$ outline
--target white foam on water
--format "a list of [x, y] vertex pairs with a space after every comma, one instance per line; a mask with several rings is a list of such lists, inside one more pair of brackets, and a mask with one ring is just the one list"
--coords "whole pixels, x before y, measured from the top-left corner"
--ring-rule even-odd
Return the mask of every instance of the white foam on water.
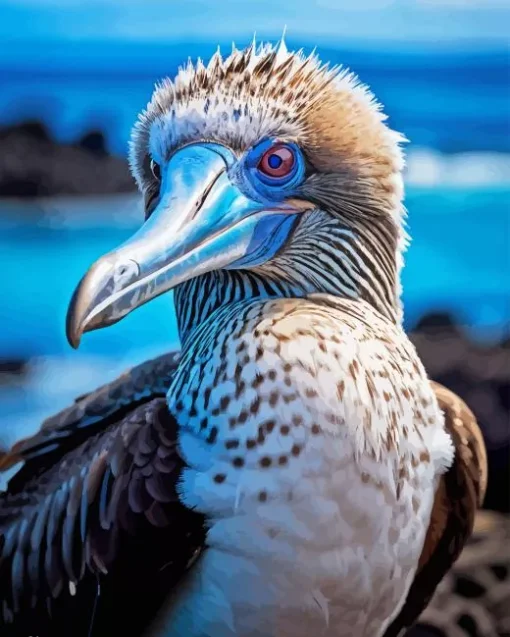
[[469, 188], [506, 185], [510, 186], [510, 154], [487, 152], [470, 152], [447, 155], [429, 148], [414, 148], [408, 152], [405, 179], [406, 184], [411, 186], [428, 187], [444, 186]]

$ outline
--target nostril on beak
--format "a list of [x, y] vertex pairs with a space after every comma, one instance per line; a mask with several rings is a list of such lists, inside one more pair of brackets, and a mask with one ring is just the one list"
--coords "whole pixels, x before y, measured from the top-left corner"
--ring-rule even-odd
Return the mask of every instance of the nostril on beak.
[[123, 289], [139, 276], [140, 270], [138, 263], [133, 260], [127, 260], [116, 265], [113, 274], [114, 292]]

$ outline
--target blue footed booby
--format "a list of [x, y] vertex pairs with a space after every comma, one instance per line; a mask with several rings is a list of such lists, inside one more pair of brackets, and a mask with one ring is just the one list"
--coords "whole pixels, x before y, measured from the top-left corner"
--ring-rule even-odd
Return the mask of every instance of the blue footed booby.
[[67, 335], [75, 348], [85, 332], [111, 325], [154, 297], [173, 289], [182, 350], [138, 366], [113, 382], [81, 398], [0, 457], [2, 470], [24, 462], [0, 497], [0, 577], [2, 634], [140, 635], [202, 637], [397, 637], [413, 624], [471, 533], [475, 511], [485, 494], [486, 454], [476, 419], [459, 397], [430, 381], [401, 324], [400, 273], [405, 245], [401, 137], [390, 129], [373, 95], [351, 73], [322, 64], [316, 56], [290, 51], [282, 44], [255, 46], [182, 67], [175, 78], [159, 84], [133, 131], [130, 150], [131, 169], [145, 200], [146, 221], [129, 241], [97, 261], [79, 283], [68, 310]]

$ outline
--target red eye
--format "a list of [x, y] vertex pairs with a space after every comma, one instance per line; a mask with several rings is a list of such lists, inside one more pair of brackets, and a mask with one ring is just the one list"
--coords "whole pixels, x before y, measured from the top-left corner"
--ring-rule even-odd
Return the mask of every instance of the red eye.
[[295, 156], [293, 150], [287, 146], [283, 145], [275, 145], [265, 152], [259, 161], [258, 168], [261, 172], [270, 177], [279, 178], [284, 177], [290, 174], [295, 164]]

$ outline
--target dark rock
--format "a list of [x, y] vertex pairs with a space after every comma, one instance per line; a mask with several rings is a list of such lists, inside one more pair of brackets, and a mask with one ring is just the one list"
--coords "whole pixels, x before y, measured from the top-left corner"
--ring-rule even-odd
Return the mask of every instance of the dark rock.
[[51, 141], [49, 133], [46, 127], [40, 122], [36, 120], [30, 120], [16, 126], [5, 127], [0, 129], [0, 142], [5, 139], [18, 136], [30, 138], [34, 140], [50, 142]]
[[77, 147], [88, 151], [96, 157], [105, 157], [109, 154], [106, 148], [106, 143], [104, 135], [99, 131], [93, 131], [83, 136], [77, 143]]
[[99, 195], [130, 192], [136, 189], [125, 158], [110, 155], [107, 150], [104, 135], [99, 131], [92, 131], [86, 134], [76, 144], [61, 144], [53, 140], [42, 122], [30, 121], [17, 125], [0, 128], [0, 197], [32, 198], [36, 197], [60, 195]]
[[504, 512], [510, 512], [510, 360], [509, 337], [505, 336], [500, 342], [487, 344], [478, 342], [456, 324], [451, 316], [441, 313], [433, 313], [423, 317], [410, 336], [430, 377], [455, 392], [466, 402], [477, 418], [483, 433], [487, 449], [489, 466], [489, 476], [485, 507]]
[[23, 375], [27, 370], [29, 362], [25, 359], [0, 359], [0, 374], [12, 374]]
[[406, 635], [406, 637], [445, 637], [445, 633], [438, 628], [421, 624], [418, 624], [409, 631]]
[[431, 313], [424, 315], [418, 322], [415, 328], [416, 332], [433, 335], [438, 334], [445, 336], [449, 334], [456, 336], [462, 333], [460, 326], [456, 322], [453, 316], [447, 312], [431, 312]]
[[9, 358], [1, 359], [0, 357], [0, 385], [9, 385], [16, 384], [20, 382], [24, 383], [24, 378], [29, 372], [29, 361], [22, 358], [18, 359], [14, 358], [14, 359]]
[[4, 197], [25, 198], [35, 198], [47, 196], [50, 194], [47, 190], [45, 185], [36, 174], [32, 177], [28, 176], [25, 178], [13, 178], [3, 183], [0, 182], [0, 196]]

